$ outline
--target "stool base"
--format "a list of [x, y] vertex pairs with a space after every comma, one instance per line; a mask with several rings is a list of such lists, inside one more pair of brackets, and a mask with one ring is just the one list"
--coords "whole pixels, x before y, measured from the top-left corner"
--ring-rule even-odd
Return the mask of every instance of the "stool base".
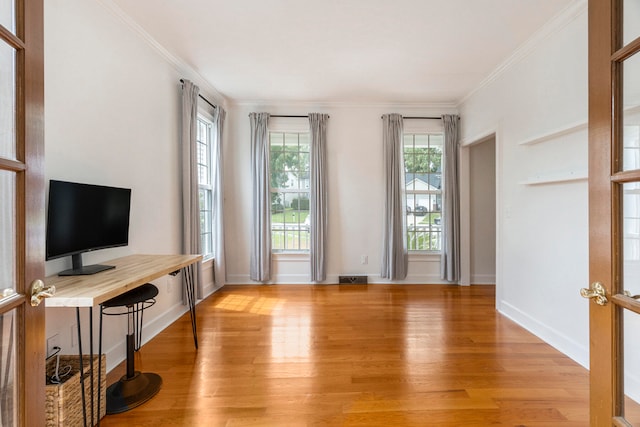
[[160, 390], [162, 383], [162, 378], [158, 375], [154, 373], [143, 373], [136, 371], [133, 377], [129, 378], [125, 375], [117, 382], [109, 386], [106, 391], [106, 414], [115, 414], [125, 412], [138, 406], [150, 399]]

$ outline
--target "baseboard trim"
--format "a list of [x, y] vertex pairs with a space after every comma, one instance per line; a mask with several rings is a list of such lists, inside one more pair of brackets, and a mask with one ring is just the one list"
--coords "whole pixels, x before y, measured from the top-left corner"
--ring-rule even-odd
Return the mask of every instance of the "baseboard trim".
[[519, 325], [584, 367], [588, 369], [589, 365], [589, 350], [586, 346], [563, 334], [555, 329], [544, 324], [535, 319], [504, 300], [500, 300], [497, 304], [497, 310], [502, 314]]
[[475, 284], [480, 285], [494, 285], [496, 282], [496, 275], [494, 274], [472, 274], [471, 277], [471, 283], [475, 285]]

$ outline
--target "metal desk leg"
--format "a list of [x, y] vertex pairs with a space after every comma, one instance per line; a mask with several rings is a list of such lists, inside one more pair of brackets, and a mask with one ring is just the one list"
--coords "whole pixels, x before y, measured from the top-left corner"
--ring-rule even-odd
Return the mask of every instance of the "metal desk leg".
[[[90, 410], [91, 416], [91, 425], [94, 425], [94, 374], [93, 363], [94, 354], [93, 331], [93, 310], [91, 306], [89, 309], [89, 318], [90, 340], [89, 344], [90, 348], [89, 358], [90, 368], [90, 402], [91, 406]], [[99, 415], [98, 417], [98, 426], [99, 424]]]
[[[99, 333], [99, 349], [98, 358], [99, 356], [98, 365], [98, 392], [97, 390], [98, 395], [97, 399], [98, 415], [98, 421], [97, 425], [100, 426], [101, 404], [101, 389], [102, 381], [101, 377], [102, 365], [102, 348], [103, 326], [103, 307], [104, 306], [100, 305]], [[104, 403], [106, 406], [106, 401]]]
[[193, 278], [193, 270], [194, 266], [191, 265], [183, 268], [183, 272], [185, 276], [185, 282], [187, 298], [189, 306], [192, 329], [194, 339], [194, 343], [196, 350], [198, 347], [197, 331], [196, 316], [196, 310], [195, 303], [196, 299], [195, 290], [195, 284]]
[[[88, 313], [89, 317], [89, 326], [90, 346], [89, 363], [90, 391], [91, 395], [89, 400], [91, 405], [90, 414], [90, 426], [93, 426], [94, 418], [97, 419], [97, 425], [100, 425], [99, 407], [98, 410], [98, 414], [94, 417], [94, 383], [93, 360], [94, 356], [93, 345], [93, 312], [92, 307], [89, 307]], [[82, 339], [80, 315], [80, 308], [76, 306], [76, 314], [78, 334], [79, 360], [79, 365], [81, 392], [83, 419], [83, 423], [84, 427], [87, 427], [86, 393], [85, 392], [85, 375], [84, 371]], [[100, 386], [101, 376], [99, 370], [98, 375], [98, 391], [100, 394]], [[99, 399], [97, 404], [100, 404]]]

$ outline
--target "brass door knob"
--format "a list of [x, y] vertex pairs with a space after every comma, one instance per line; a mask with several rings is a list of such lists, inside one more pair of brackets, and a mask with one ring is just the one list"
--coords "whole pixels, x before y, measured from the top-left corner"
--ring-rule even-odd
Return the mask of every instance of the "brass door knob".
[[607, 304], [608, 300], [606, 296], [606, 290], [603, 285], [599, 282], [595, 282], [591, 285], [591, 289], [583, 288], [580, 290], [580, 294], [582, 297], [595, 300], [596, 304], [603, 306]]
[[44, 281], [37, 279], [32, 282], [31, 295], [31, 305], [35, 307], [39, 305], [42, 299], [54, 296], [56, 290], [54, 286], [45, 287]]

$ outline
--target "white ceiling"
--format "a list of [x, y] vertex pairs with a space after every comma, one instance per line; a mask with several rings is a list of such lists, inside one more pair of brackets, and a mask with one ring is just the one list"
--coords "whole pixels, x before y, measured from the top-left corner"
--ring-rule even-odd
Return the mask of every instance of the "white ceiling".
[[230, 101], [314, 102], [456, 103], [473, 90], [551, 19], [578, 0], [233, 0], [110, 0], [161, 46], [191, 68]]

